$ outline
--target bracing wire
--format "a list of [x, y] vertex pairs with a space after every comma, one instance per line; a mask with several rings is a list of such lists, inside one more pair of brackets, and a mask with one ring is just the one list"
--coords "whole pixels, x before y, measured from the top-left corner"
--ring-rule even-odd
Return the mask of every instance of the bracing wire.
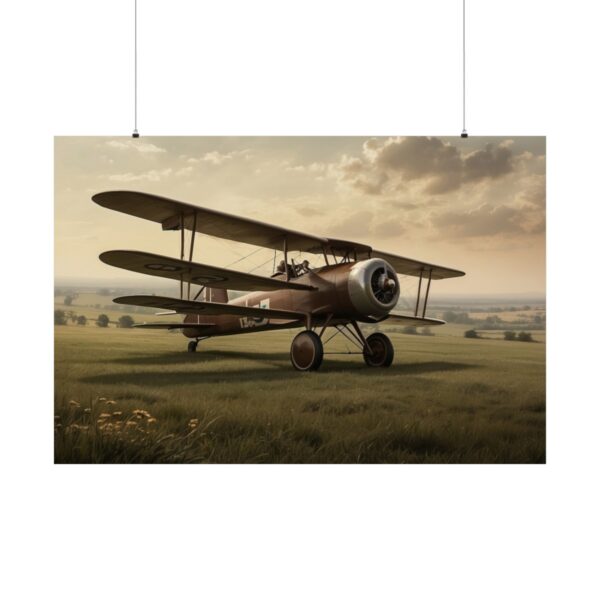
[[462, 76], [462, 108], [463, 126], [461, 134], [461, 137], [468, 137], [468, 134], [466, 130], [466, 39], [465, 26], [466, 0], [463, 0], [462, 5]]
[[134, 129], [132, 135], [133, 138], [138, 138], [139, 135], [137, 127], [138, 123], [138, 52], [137, 45], [138, 47], [137, 38], [137, 0], [134, 0]]

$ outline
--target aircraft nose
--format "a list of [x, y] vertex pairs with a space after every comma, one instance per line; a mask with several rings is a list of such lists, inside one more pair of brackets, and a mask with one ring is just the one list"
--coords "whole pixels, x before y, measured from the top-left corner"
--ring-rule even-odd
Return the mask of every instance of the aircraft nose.
[[391, 278], [386, 276], [387, 275], [382, 275], [380, 278], [379, 282], [379, 286], [382, 290], [387, 291], [393, 291], [396, 285], [395, 281]]

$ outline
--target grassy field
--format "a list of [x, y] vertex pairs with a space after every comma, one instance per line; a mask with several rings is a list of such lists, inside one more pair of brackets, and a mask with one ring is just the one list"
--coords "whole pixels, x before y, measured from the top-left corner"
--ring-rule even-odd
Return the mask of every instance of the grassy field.
[[[187, 354], [184, 336], [150, 331], [70, 325], [55, 327], [55, 462], [372, 463], [539, 463], [545, 461], [545, 343], [509, 342], [498, 339], [464, 339], [464, 326], [449, 325], [436, 329], [433, 337], [391, 333], [397, 355], [390, 369], [367, 368], [359, 355], [327, 355], [319, 373], [296, 373], [287, 358], [294, 331], [270, 332], [201, 341], [197, 354]], [[325, 350], [344, 351], [346, 346], [337, 337]]]

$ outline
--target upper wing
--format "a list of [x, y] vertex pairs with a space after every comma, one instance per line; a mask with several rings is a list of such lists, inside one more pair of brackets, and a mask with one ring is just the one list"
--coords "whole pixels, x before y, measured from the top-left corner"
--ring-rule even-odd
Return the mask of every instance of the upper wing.
[[212, 302], [183, 300], [160, 296], [135, 295], [115, 298], [112, 302], [123, 304], [157, 308], [169, 310], [184, 314], [195, 314], [214, 315], [227, 314], [258, 318], [265, 318], [291, 320], [299, 320], [305, 317], [304, 313], [284, 310], [263, 308]]
[[372, 250], [370, 246], [350, 241], [340, 240], [308, 234], [242, 217], [146, 193], [131, 191], [109, 191], [96, 194], [92, 197], [93, 201], [104, 207], [138, 217], [150, 220], [161, 224], [164, 230], [179, 230], [182, 226], [187, 229], [222, 238], [278, 250], [282, 249], [285, 241], [288, 250], [319, 253], [324, 249], [338, 256], [357, 254], [370, 254], [388, 261], [398, 273], [418, 276], [422, 273], [434, 279], [463, 276], [465, 272], [415, 260], [389, 253]]
[[387, 261], [394, 269], [397, 273], [407, 275], [418, 276], [422, 275], [428, 278], [431, 271], [431, 279], [435, 280], [463, 276], [466, 274], [462, 271], [453, 269], [432, 264], [412, 259], [389, 253], [373, 250], [371, 254], [373, 258], [380, 258]]
[[390, 314], [379, 322], [391, 322], [391, 321], [400, 323], [404, 325], [417, 327], [422, 326], [436, 326], [445, 324], [445, 321], [438, 319], [395, 314]]
[[200, 285], [206, 285], [213, 288], [220, 288], [244, 291], [264, 291], [282, 289], [314, 290], [314, 287], [293, 282], [287, 282], [283, 279], [264, 277], [212, 266], [162, 256], [145, 252], [125, 250], [113, 250], [102, 253], [99, 258], [106, 264], [140, 273], [164, 277]]
[[321, 249], [327, 242], [326, 238], [303, 233], [242, 217], [232, 215], [150, 194], [132, 191], [109, 191], [96, 194], [92, 198], [95, 203], [107, 208], [160, 223], [165, 230], [180, 229], [182, 221], [186, 229], [195, 229], [197, 232], [235, 241], [281, 250], [286, 239], [288, 249], [309, 252]]

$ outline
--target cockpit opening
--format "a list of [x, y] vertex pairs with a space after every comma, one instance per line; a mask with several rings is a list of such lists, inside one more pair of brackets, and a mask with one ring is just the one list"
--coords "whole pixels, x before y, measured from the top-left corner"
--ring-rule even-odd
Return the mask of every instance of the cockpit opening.
[[303, 260], [300, 264], [296, 265], [293, 259], [292, 259], [291, 263], [286, 263], [283, 259], [279, 262], [275, 271], [272, 276], [273, 277], [280, 275], [288, 275], [289, 279], [296, 278], [307, 273], [311, 272], [310, 264], [308, 260]]

